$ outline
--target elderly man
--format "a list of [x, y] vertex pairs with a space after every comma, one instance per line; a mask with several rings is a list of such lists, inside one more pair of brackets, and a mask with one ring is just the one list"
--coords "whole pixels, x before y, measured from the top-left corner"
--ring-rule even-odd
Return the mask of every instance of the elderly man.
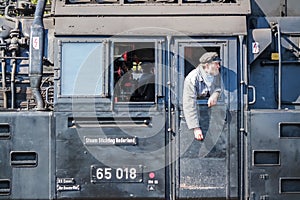
[[201, 127], [199, 122], [200, 114], [197, 108], [197, 98], [205, 97], [210, 96], [207, 103], [209, 108], [216, 105], [219, 96], [221, 91], [221, 87], [215, 77], [219, 75], [220, 63], [221, 60], [216, 52], [205, 52], [199, 60], [200, 62], [196, 69], [192, 70], [187, 76], [184, 81], [183, 100], [183, 111], [186, 119], [187, 125], [189, 129], [193, 129], [195, 140], [202, 140], [204, 139]]

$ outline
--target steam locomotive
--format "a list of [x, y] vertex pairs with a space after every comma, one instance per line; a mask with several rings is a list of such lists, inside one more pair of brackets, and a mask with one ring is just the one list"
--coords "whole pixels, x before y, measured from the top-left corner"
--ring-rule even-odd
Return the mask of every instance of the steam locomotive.
[[[300, 91], [299, 82], [300, 66], [300, 5], [297, 0], [47, 0], [30, 1], [26, 0], [0, 0], [0, 34], [1, 84], [0, 91], [0, 199], [137, 199], [190, 199], [291, 200], [298, 200], [300, 196]], [[217, 106], [207, 108], [207, 98], [197, 99], [197, 106], [201, 115], [200, 123], [204, 133], [204, 141], [195, 141], [192, 131], [188, 129], [182, 109], [183, 82], [188, 73], [198, 65], [201, 54], [212, 51], [217, 52], [222, 59], [220, 80], [222, 90]], [[152, 80], [142, 82], [145, 72]]]

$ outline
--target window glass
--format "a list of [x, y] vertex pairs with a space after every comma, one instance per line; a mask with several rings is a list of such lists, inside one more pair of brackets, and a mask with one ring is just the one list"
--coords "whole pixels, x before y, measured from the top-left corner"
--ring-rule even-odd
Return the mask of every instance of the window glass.
[[62, 63], [61, 70], [62, 74], [61, 85], [61, 95], [74, 95], [78, 96], [87, 95], [101, 95], [103, 91], [102, 90], [103, 81], [102, 78], [102, 43], [85, 43], [71, 42], [69, 43], [62, 43]]
[[155, 99], [155, 42], [119, 42], [114, 44], [114, 56], [113, 69], [114, 73], [113, 78], [114, 84], [114, 102], [153, 102]]

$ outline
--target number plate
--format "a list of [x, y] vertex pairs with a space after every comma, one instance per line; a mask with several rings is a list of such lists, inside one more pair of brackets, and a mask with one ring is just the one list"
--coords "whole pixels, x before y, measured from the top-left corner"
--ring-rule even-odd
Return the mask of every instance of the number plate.
[[142, 166], [136, 166], [116, 167], [110, 167], [97, 165], [93, 165], [92, 167], [91, 165], [91, 182], [95, 183], [112, 182], [142, 182], [143, 180], [143, 173]]

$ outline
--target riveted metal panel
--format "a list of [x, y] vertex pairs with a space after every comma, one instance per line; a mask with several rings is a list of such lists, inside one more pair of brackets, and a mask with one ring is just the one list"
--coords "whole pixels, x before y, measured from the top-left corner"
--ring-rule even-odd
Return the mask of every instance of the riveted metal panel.
[[56, 113], [56, 179], [57, 189], [56, 193], [58, 199], [69, 198], [79, 198], [83, 199], [96, 198], [103, 198], [107, 199], [120, 198], [124, 199], [131, 198], [148, 198], [165, 199], [166, 192], [165, 185], [166, 174], [165, 173], [165, 158], [167, 145], [165, 145], [165, 129], [162, 125], [165, 121], [164, 113], [157, 113], [145, 114], [145, 112], [135, 113], [130, 113], [130, 117], [123, 113], [121, 113], [116, 116], [109, 112], [96, 114], [96, 116], [91, 113]]
[[[60, 35], [126, 35], [124, 36], [143, 35], [159, 36], [166, 35], [176, 35], [183, 36], [187, 35], [191, 36], [200, 35], [244, 35], [247, 33], [246, 26], [246, 18], [242, 16], [229, 16], [225, 18], [221, 16], [205, 16], [199, 17], [191, 16], [189, 17], [130, 17], [92, 17], [88, 18], [74, 17], [65, 17], [61, 18], [57, 17], [55, 20], [55, 34]], [[212, 22], [214, 23], [207, 23]]]
[[54, 190], [52, 189], [54, 177], [52, 173], [53, 167], [51, 147], [53, 147], [51, 131], [52, 127], [52, 121], [51, 113], [45, 112], [2, 112], [0, 115], [0, 122], [3, 123], [9, 124], [10, 138], [2, 140], [0, 140], [1, 144], [5, 141], [6, 145], [1, 145], [1, 159], [5, 159], [1, 163], [0, 183], [4, 183], [9, 184], [9, 195], [0, 195], [0, 198], [9, 199], [7, 198], [18, 199], [49, 199], [53, 197]]
[[[285, 136], [281, 132], [289, 128], [297, 131], [294, 126], [286, 127], [283, 129], [281, 128], [283, 124], [299, 123], [300, 119], [300, 113], [296, 111], [256, 110], [252, 110], [250, 114], [250, 127], [248, 148], [249, 174], [249, 194], [252, 199], [259, 199], [266, 198], [280, 200], [295, 200], [299, 198], [296, 194], [298, 190], [296, 184], [300, 174], [298, 168], [300, 161], [298, 153], [300, 142], [299, 138], [295, 137], [282, 137]], [[257, 152], [261, 153], [259, 164], [255, 160]]]

